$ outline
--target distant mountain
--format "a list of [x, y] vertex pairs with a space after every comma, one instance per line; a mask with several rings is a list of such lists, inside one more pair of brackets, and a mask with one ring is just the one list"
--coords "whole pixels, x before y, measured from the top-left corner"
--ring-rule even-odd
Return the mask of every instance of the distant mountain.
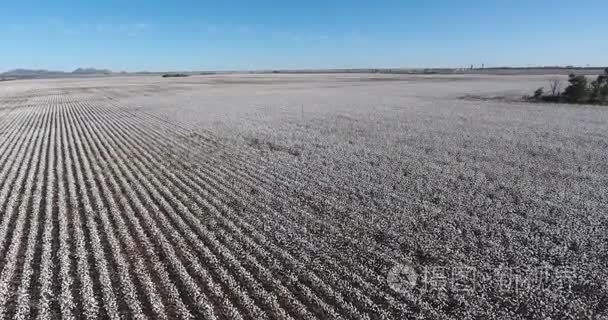
[[12, 78], [16, 79], [39, 78], [47, 78], [64, 77], [68, 77], [74, 75], [103, 75], [112, 74], [112, 71], [106, 69], [84, 68], [79, 68], [71, 72], [53, 71], [42, 69], [16, 69], [5, 72], [0, 74], [0, 78]]
[[1, 76], [6, 77], [15, 77], [19, 78], [30, 77], [36, 77], [55, 76], [64, 74], [64, 72], [60, 71], [52, 71], [41, 69], [37, 70], [25, 69], [15, 69], [0, 74]]
[[109, 70], [105, 69], [85, 68], [79, 68], [73, 71], [72, 70], [72, 74], [83, 74], [81, 75], [88, 74], [109, 74], [113, 73]]

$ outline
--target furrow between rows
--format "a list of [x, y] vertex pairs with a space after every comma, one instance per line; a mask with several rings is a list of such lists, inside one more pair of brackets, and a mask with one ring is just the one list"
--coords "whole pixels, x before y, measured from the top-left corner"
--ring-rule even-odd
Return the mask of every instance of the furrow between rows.
[[[17, 294], [16, 282], [14, 278], [20, 276], [15, 274], [18, 269], [19, 263], [26, 260], [30, 260], [33, 255], [33, 246], [36, 240], [39, 209], [34, 207], [36, 203], [40, 203], [42, 183], [36, 181], [37, 177], [44, 176], [37, 173], [44, 172], [46, 164], [46, 149], [44, 148], [45, 138], [47, 135], [50, 119], [48, 110], [42, 110], [43, 124], [37, 129], [36, 140], [36, 144], [33, 149], [33, 153], [28, 154], [28, 165], [22, 172], [25, 176], [20, 176], [19, 181], [23, 178], [26, 180], [22, 190], [15, 197], [21, 196], [21, 200], [18, 206], [16, 220], [12, 228], [13, 233], [8, 236], [6, 231], [2, 229], [2, 242], [8, 241], [7, 237], [10, 237], [11, 241], [7, 251], [2, 253], [4, 263], [0, 277], [0, 320], [9, 317], [11, 311], [14, 307], [14, 300]], [[13, 215], [12, 210], [6, 211], [5, 221]], [[22, 247], [22, 242], [27, 238], [27, 249]], [[28, 274], [24, 274], [27, 281]], [[11, 209], [15, 209], [13, 205]], [[23, 265], [27, 266], [27, 262]], [[3, 223], [3, 226], [8, 225]]]
[[60, 124], [62, 122], [58, 120], [57, 124], [55, 141], [57, 154], [57, 161], [55, 169], [56, 173], [55, 177], [57, 182], [57, 209], [58, 231], [58, 245], [57, 258], [59, 265], [59, 276], [56, 280], [59, 284], [59, 293], [57, 296], [60, 310], [61, 318], [69, 320], [75, 319], [76, 310], [78, 306], [74, 299], [73, 291], [75, 291], [75, 275], [72, 271], [74, 267], [71, 256], [72, 254], [71, 244], [74, 238], [70, 236], [71, 210], [67, 198], [67, 178], [65, 173], [66, 163], [68, 161], [63, 142], [64, 140], [65, 132]]
[[[207, 281], [212, 288], [215, 287], [221, 291], [213, 281], [212, 277], [197, 258], [189, 252], [191, 248], [183, 238], [184, 234], [183, 229], [175, 229], [169, 228], [167, 231], [168, 235], [177, 246], [179, 253], [193, 266], [192, 270], [201, 281]], [[157, 207], [153, 207], [150, 211], [154, 213], [157, 217], [164, 222], [160, 224], [164, 229], [171, 225], [163, 213], [167, 213], [174, 218], [178, 216], [172, 207], [166, 205], [161, 208]], [[217, 297], [217, 303], [224, 305], [222, 313], [231, 317], [238, 317], [238, 313], [235, 313], [234, 307], [230, 305], [226, 297]], [[144, 198], [145, 202], [152, 203], [159, 200], [156, 194], [149, 195], [147, 192], [139, 192], [139, 195]], [[114, 158], [107, 161], [126, 163], [123, 167], [128, 167], [128, 159], [124, 158]], [[139, 178], [140, 182], [146, 185], [138, 191], [147, 191], [150, 186], [145, 178]], [[136, 181], [129, 170], [124, 172], [130, 181]], [[115, 151], [111, 146], [108, 150], [113, 153]], [[215, 264], [216, 268], [220, 268], [220, 274], [222, 266]], [[103, 132], [103, 130], [92, 130], [92, 132]], [[243, 296], [239, 298], [246, 300], [249, 297]], [[209, 263], [212, 260], [204, 260]], [[258, 313], [257, 317], [261, 316]], [[208, 255], [206, 258], [210, 258]]]
[[[5, 218], [7, 211], [7, 199], [12, 196], [11, 191], [19, 185], [15, 183], [15, 178], [24, 159], [26, 151], [35, 139], [33, 137], [41, 119], [37, 113], [29, 113], [23, 120], [21, 125], [17, 125], [12, 130], [11, 137], [6, 141], [8, 145], [3, 145], [3, 151], [0, 160], [2, 167], [0, 174], [1, 183], [0, 184], [0, 220]], [[21, 131], [25, 131], [20, 134], [17, 133]]]
[[[312, 302], [318, 306], [314, 307], [318, 309], [320, 307], [325, 309], [326, 316], [328, 314], [332, 314], [331, 307], [328, 307], [324, 302], [317, 300], [318, 301]], [[306, 287], [302, 287], [297, 291], [300, 291], [306, 295], [309, 296], [309, 299], [316, 300], [315, 295], [311, 292]], [[144, 162], [151, 163], [150, 161], [157, 163], [159, 159], [152, 160], [144, 161]], [[129, 133], [130, 134], [122, 134], [122, 136], [127, 137], [133, 135]], [[312, 277], [312, 281], [316, 281], [318, 284], [318, 278], [317, 278]], [[325, 290], [326, 294], [328, 291], [331, 292], [331, 289], [327, 288]], [[304, 271], [306, 270], [300, 266], [299, 270]], [[295, 262], [291, 259], [292, 267]], [[330, 296], [336, 295], [334, 293], [330, 293]], [[297, 282], [297, 285], [301, 286], [301, 284]], [[112, 123], [117, 123], [117, 121], [113, 121]], [[188, 192], [188, 194], [193, 194], [192, 192]], [[334, 312], [334, 316], [338, 316], [335, 314]], [[151, 147], [153, 146], [149, 146], [147, 147]], [[276, 247], [274, 250], [276, 251]], [[285, 258], [285, 256], [282, 257]], [[322, 306], [325, 305], [325, 307]]]
[[[305, 174], [300, 170], [287, 163], [280, 163], [267, 159], [269, 167], [286, 167], [290, 169], [289, 173], [294, 176], [288, 178], [272, 173], [267, 173], [258, 165], [254, 165], [241, 159], [252, 157], [259, 157], [254, 153], [241, 150], [242, 156], [235, 160], [240, 165], [252, 172], [257, 172], [255, 176], [250, 175], [247, 171], [241, 173], [248, 175], [251, 179], [258, 180], [264, 185], [272, 185], [280, 189], [285, 188], [291, 189], [294, 185], [302, 184], [298, 181], [303, 181], [319, 190], [333, 190], [334, 187], [331, 181], [326, 180], [322, 177], [317, 177], [313, 178]], [[189, 129], [186, 124], [181, 124], [165, 120], [152, 113], [143, 111], [137, 111], [138, 118], [142, 119], [150, 120], [159, 124], [159, 126], [167, 128], [168, 132], [176, 131], [181, 131], [184, 138], [195, 144], [202, 144], [203, 150], [214, 149], [218, 148], [218, 143], [208, 143], [214, 139], [198, 134], [194, 135], [205, 138], [204, 142], [187, 138], [200, 130]], [[393, 257], [388, 256], [381, 254], [386, 250], [372, 250], [391, 265], [395, 263]], [[330, 223], [335, 228], [336, 222], [329, 220], [318, 220], [325, 219], [321, 216], [314, 216], [313, 222], [326, 224]], [[318, 194], [312, 193], [305, 188], [298, 188], [305, 192], [305, 196], [312, 199], [320, 198]], [[367, 222], [357, 215], [351, 218], [356, 220], [364, 226]], [[359, 191], [346, 186], [348, 192], [357, 195], [361, 195]], [[133, 113], [125, 107], [112, 103], [112, 105], [129, 113]], [[375, 209], [367, 205], [363, 204], [366, 211], [374, 212]], [[356, 242], [356, 238], [345, 235], [351, 241]], [[390, 209], [399, 210], [399, 206], [395, 206]], [[240, 168], [230, 168], [238, 170]]]
[[[245, 281], [252, 290], [259, 296], [261, 287], [253, 280], [247, 271], [243, 269], [233, 255], [214, 239], [212, 230], [206, 230], [196, 233], [204, 238], [193, 237], [191, 232], [187, 233], [190, 237], [191, 241], [190, 245], [197, 249], [204, 256], [206, 261], [211, 261], [216, 267], [222, 278], [227, 280], [231, 286], [236, 285], [235, 281], [221, 269], [222, 263], [230, 265], [230, 269], [237, 268], [236, 276], [241, 276], [245, 275], [245, 279], [251, 279]], [[163, 197], [171, 203], [165, 202], [163, 208], [168, 211], [173, 211], [173, 206], [178, 208], [182, 212], [187, 213], [186, 217], [191, 218], [187, 221], [193, 221], [193, 216], [189, 209], [180, 201], [184, 199], [182, 191], [180, 190], [170, 191], [159, 182], [157, 178], [148, 171], [141, 173], [150, 177], [154, 186], [152, 188], [159, 188], [163, 194]], [[206, 247], [197, 247], [196, 245], [200, 240], [211, 247], [213, 252], [209, 252]], [[265, 302], [264, 304], [270, 303], [269, 307], [276, 309], [272, 312], [278, 312], [278, 315], [284, 315], [284, 313], [280, 308], [272, 307], [273, 302]], [[160, 198], [158, 192], [153, 189], [151, 191], [156, 199]], [[190, 227], [183, 222], [178, 222], [182, 229]], [[113, 145], [121, 146], [123, 142], [117, 142]], [[219, 261], [215, 256], [219, 256], [222, 261]], [[198, 228], [199, 232], [201, 227], [199, 224]], [[141, 162], [137, 164], [141, 167]], [[106, 130], [100, 129], [100, 132]], [[89, 121], [91, 124], [93, 121]]]
[[[169, 277], [164, 269], [160, 260], [157, 256], [153, 254], [154, 258], [150, 260], [155, 270], [160, 274], [159, 277], [163, 281], [159, 284], [160, 288], [170, 292], [169, 296], [171, 304], [173, 304], [176, 311], [175, 315], [180, 315], [180, 317], [171, 317], [174, 318], [191, 319], [191, 316], [184, 306], [176, 292], [177, 290], [173, 284], [167, 280]], [[130, 254], [135, 242], [131, 239], [129, 230], [125, 230], [124, 223], [119, 212], [124, 210], [132, 217], [133, 212], [127, 209], [131, 208], [117, 209], [115, 205], [110, 205], [109, 207], [112, 213], [112, 217], [117, 221], [119, 234], [124, 238], [126, 237], [126, 244], [130, 249], [131, 247]], [[101, 180], [102, 193], [110, 204], [115, 203], [113, 197], [111, 197], [112, 192], [109, 191], [105, 180], [115, 181], [106, 176], [108, 171], [102, 171], [99, 165], [92, 166], [96, 173], [99, 182]], [[145, 262], [140, 261], [136, 263], [136, 270], [143, 270]], [[121, 195], [120, 202], [127, 201], [121, 191], [114, 193]], [[136, 273], [144, 275], [148, 273], [139, 271]], [[154, 303], [158, 302], [156, 298], [150, 298]], [[150, 285], [149, 281], [144, 281], [144, 285]], [[143, 233], [142, 228], [138, 229], [140, 235]], [[68, 280], [69, 276], [65, 276], [64, 279]], [[66, 265], [69, 260], [66, 258]], [[159, 312], [159, 316], [163, 313]], [[70, 269], [66, 267], [65, 269]]]
[[73, 296], [79, 310], [73, 313], [78, 315], [82, 314], [87, 319], [92, 320], [100, 317], [100, 311], [99, 302], [103, 300], [96, 294], [91, 273], [91, 268], [89, 260], [90, 251], [87, 247], [87, 241], [84, 228], [81, 219], [81, 212], [84, 211], [79, 200], [79, 194], [77, 190], [77, 182], [74, 176], [74, 172], [76, 169], [74, 162], [77, 157], [73, 149], [74, 147], [70, 134], [67, 130], [66, 120], [62, 118], [61, 125], [61, 140], [63, 149], [64, 165], [63, 171], [67, 193], [60, 198], [62, 204], [68, 207], [66, 212], [70, 219], [68, 226], [67, 226], [69, 234], [68, 238], [73, 247], [66, 252], [68, 256], [65, 258], [70, 259], [70, 254], [75, 254], [74, 270], [77, 277], [75, 285], [70, 287], [74, 293]]
[[[373, 290], [378, 298], [378, 302], [399, 310], [398, 313], [405, 313], [409, 312], [403, 306], [403, 302], [397, 301], [404, 298], [389, 289], [388, 290], [384, 275], [379, 274], [367, 267], [358, 264], [355, 266], [366, 277], [367, 281], [371, 281], [375, 284], [366, 283], [364, 287]], [[256, 179], [260, 180], [260, 176], [252, 176], [247, 172], [243, 173], [255, 181], [248, 186], [265, 193], [268, 197], [273, 197], [273, 192], [258, 187], [269, 184], [267, 180], [262, 180], [261, 183], [255, 183]], [[298, 217], [308, 218], [309, 223], [312, 223], [319, 227], [335, 229], [335, 226], [322, 222], [317, 215], [313, 217], [303, 212]], [[379, 254], [380, 259], [385, 260], [384, 265], [391, 266], [395, 263], [392, 258], [382, 254], [383, 250], [372, 250], [371, 255]], [[282, 177], [276, 177], [275, 181], [282, 182], [278, 187], [280, 191], [283, 188], [289, 188], [289, 184], [298, 183], [297, 179], [293, 179], [288, 182], [283, 181]], [[353, 241], [352, 246], [367, 246], [363, 244], [358, 245], [356, 239], [346, 236], [351, 241]], [[340, 264], [351, 263], [350, 261], [341, 261]], [[160, 121], [163, 126], [169, 125], [164, 121]], [[156, 137], [161, 140], [164, 138], [161, 134]], [[344, 232], [333, 231], [339, 234], [344, 235]], [[254, 172], [261, 172], [262, 170], [253, 169]], [[363, 278], [356, 276], [358, 282]], [[138, 127], [147, 127], [140, 123]], [[232, 171], [239, 172], [238, 167]], [[299, 227], [295, 232], [301, 232]], [[198, 154], [204, 155], [204, 152], [199, 152]], [[310, 197], [315, 195], [306, 194]], [[378, 310], [377, 307], [372, 309]], [[275, 186], [276, 182], [272, 182]], [[379, 285], [383, 289], [378, 288]], [[156, 119], [150, 119], [153, 121]], [[170, 144], [173, 146], [176, 144]], [[246, 163], [242, 161], [240, 163]]]
[[38, 294], [37, 312], [38, 310], [37, 319], [44, 320], [48, 320], [59, 317], [54, 289], [54, 282], [58, 279], [59, 275], [56, 271], [54, 255], [57, 247], [53, 248], [53, 242], [56, 241], [55, 234], [56, 229], [55, 224], [57, 220], [58, 211], [55, 202], [57, 198], [56, 168], [57, 146], [56, 142], [57, 138], [58, 114], [57, 108], [55, 105], [52, 109], [53, 121], [51, 125], [51, 131], [48, 143], [50, 148], [46, 177], [47, 181], [45, 190], [46, 198], [44, 209], [45, 215], [44, 226], [44, 230], [42, 238], [42, 251], [40, 259], [41, 267], [39, 282], [40, 286]]
[[[217, 170], [216, 172], [204, 174], [204, 178], [207, 179], [218, 175]], [[270, 208], [266, 207], [265, 209], [264, 207], [264, 211], [268, 211], [268, 210], [272, 211], [274, 209]], [[164, 139], [161, 137], [156, 136], [155, 139], [157, 139], [157, 141]], [[378, 310], [380, 309], [374, 306], [369, 306], [374, 310]], [[144, 125], [140, 124], [136, 127], [145, 127]], [[285, 219], [279, 215], [277, 216], [280, 220], [281, 218]], [[129, 120], [133, 119], [133, 117], [129, 117]], [[246, 202], [243, 202], [243, 205], [246, 205]], [[236, 197], [234, 194], [232, 196], [233, 198]], [[391, 297], [387, 298], [390, 299], [390, 298]], [[291, 224], [293, 223], [288, 223]]]
[[[48, 179], [47, 170], [51, 167], [50, 158], [53, 151], [51, 148], [51, 141], [54, 133], [55, 115], [55, 108], [49, 107], [47, 112], [49, 115], [49, 123], [44, 135], [42, 160], [45, 164], [37, 174], [35, 189], [33, 197], [34, 201], [31, 206], [30, 211], [31, 216], [27, 217], [30, 222], [30, 228], [23, 266], [21, 272], [21, 282], [17, 291], [17, 304], [15, 313], [12, 318], [19, 319], [26, 319], [31, 318], [31, 306], [37, 306], [37, 301], [31, 301], [36, 296], [37, 286], [36, 284], [40, 276], [40, 262], [36, 263], [35, 259], [41, 255], [38, 253], [38, 245], [41, 241], [41, 233], [42, 226], [50, 224], [51, 220], [47, 218], [50, 211], [46, 211], [46, 198], [42, 193], [47, 189]], [[36, 312], [37, 308], [33, 310]]]
[[[127, 203], [122, 203], [127, 207], [131, 207], [132, 203], [134, 213], [127, 216], [132, 219], [131, 224], [136, 225], [140, 223], [136, 219], [141, 219], [144, 224], [144, 230], [151, 233], [150, 237], [166, 256], [165, 261], [168, 262], [177, 274], [182, 286], [189, 292], [189, 299], [192, 306], [196, 307], [197, 314], [207, 319], [215, 319], [215, 314], [209, 303], [209, 299], [199, 288], [195, 281], [189, 274], [187, 270], [194, 268], [200, 268], [200, 264], [196, 263], [189, 264], [187, 268], [183, 265], [171, 243], [160, 230], [159, 223], [150, 215], [161, 215], [158, 209], [154, 210], [148, 210], [142, 202], [152, 203], [150, 199], [140, 199], [133, 189], [134, 188], [138, 189], [143, 188], [138, 184], [131, 183], [127, 181], [136, 181], [131, 177], [127, 180], [123, 175], [122, 170], [130, 167], [123, 162], [106, 161], [109, 166], [106, 176], [112, 180], [117, 179], [119, 183], [113, 182], [114, 192], [117, 194], [125, 193]], [[179, 233], [174, 232], [173, 235], [179, 237]]]
[[[69, 125], [70, 136], [75, 138], [74, 143], [78, 153], [74, 155], [78, 162], [77, 178], [80, 186], [80, 197], [84, 207], [88, 227], [90, 231], [93, 248], [102, 288], [106, 311], [111, 319], [120, 319], [121, 313], [126, 314], [126, 309], [130, 309], [132, 317], [136, 319], [147, 319], [143, 315], [137, 294], [130, 276], [130, 271], [120, 247], [114, 236], [114, 232], [107, 222], [107, 211], [100, 197], [100, 193], [93, 179], [89, 161], [83, 149], [86, 144], [74, 129], [74, 116], [69, 111], [70, 107], [64, 105], [62, 117]], [[119, 306], [114, 289], [117, 285], [122, 290], [122, 299], [118, 300], [124, 302], [127, 306]], [[118, 274], [118, 279], [112, 282], [113, 274]], [[98, 218], [102, 221], [102, 228], [99, 227]], [[109, 254], [112, 258], [106, 258]], [[108, 244], [103, 243], [105, 239]]]

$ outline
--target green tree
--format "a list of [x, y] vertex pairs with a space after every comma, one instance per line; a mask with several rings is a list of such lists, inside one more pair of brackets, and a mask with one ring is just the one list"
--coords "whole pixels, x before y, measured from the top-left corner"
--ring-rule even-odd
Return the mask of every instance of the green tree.
[[608, 73], [598, 76], [596, 80], [591, 83], [590, 96], [590, 101], [594, 103], [604, 103], [608, 102]]
[[563, 95], [568, 102], [573, 102], [573, 103], [585, 101], [589, 93], [588, 83], [586, 77], [581, 75], [577, 76], [573, 74], [570, 74], [568, 82], [571, 84], [564, 91]]

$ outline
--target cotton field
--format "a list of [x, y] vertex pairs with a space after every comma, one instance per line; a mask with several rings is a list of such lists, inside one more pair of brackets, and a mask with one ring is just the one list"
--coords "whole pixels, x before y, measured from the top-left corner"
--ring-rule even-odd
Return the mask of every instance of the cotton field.
[[225, 75], [166, 78], [149, 76], [13, 81], [0, 83], [0, 319], [267, 319], [544, 318], [608, 318], [608, 109], [599, 106], [531, 104], [520, 101], [521, 95], [548, 82], [549, 76], [335, 75]]

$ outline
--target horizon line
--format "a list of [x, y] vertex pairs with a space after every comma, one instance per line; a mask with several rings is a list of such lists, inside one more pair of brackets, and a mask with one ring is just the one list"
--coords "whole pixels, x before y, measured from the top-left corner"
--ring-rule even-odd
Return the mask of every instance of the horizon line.
[[65, 69], [56, 69], [34, 68], [21, 67], [9, 69], [5, 71], [1, 71], [0, 74], [4, 74], [16, 71], [34, 71], [52, 73], [64, 73], [68, 74], [73, 73], [78, 70], [88, 70], [109, 71], [110, 74], [119, 74], [124, 73], [128, 74], [147, 73], [196, 73], [207, 72], [211, 73], [258, 72], [291, 72], [346, 71], [355, 71], [359, 70], [364, 71], [383, 71], [400, 70], [404, 71], [411, 70], [480, 70], [513, 69], [602, 69], [608, 67], [608, 65], [587, 65], [583, 66], [577, 65], [529, 65], [523, 66], [519, 65], [505, 66], [496, 66], [470, 65], [466, 67], [459, 66], [457, 67], [452, 66], [414, 67], [360, 67], [338, 68], [268, 68], [246, 69], [218, 69], [162, 70], [149, 70], [127, 71], [121, 70], [117, 71], [107, 68], [85, 67], [81, 67], [69, 70]]

